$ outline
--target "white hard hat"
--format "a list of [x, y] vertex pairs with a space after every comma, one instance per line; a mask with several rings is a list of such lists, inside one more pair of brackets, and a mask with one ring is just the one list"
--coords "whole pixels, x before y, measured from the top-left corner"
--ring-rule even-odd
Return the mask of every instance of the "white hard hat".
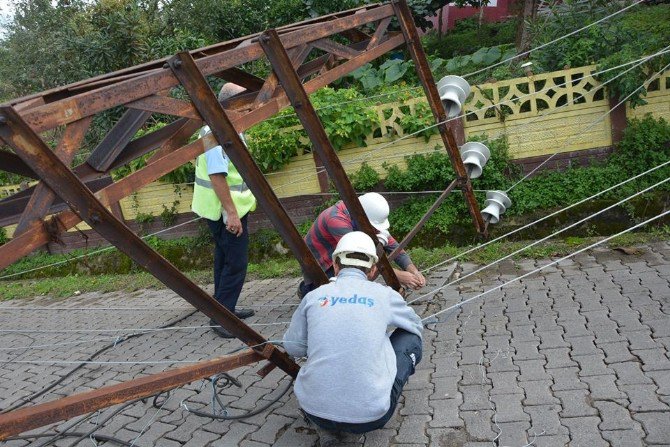
[[[371, 268], [378, 260], [375, 243], [366, 233], [358, 231], [354, 231], [344, 235], [339, 241], [332, 255], [333, 262], [339, 260], [340, 264], [344, 266], [357, 266], [367, 268]], [[354, 253], [359, 253], [367, 256], [369, 260], [362, 260], [347, 256]]]
[[386, 230], [391, 226], [388, 220], [389, 210], [389, 206], [385, 198], [381, 194], [374, 192], [369, 192], [359, 197], [359, 200], [370, 222], [376, 229], [381, 231]]

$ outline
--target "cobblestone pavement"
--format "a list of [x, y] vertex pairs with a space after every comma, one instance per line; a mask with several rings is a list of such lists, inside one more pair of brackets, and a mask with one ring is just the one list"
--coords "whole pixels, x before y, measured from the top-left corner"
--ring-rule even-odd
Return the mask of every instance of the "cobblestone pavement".
[[[363, 436], [347, 436], [343, 441], [346, 446], [528, 446], [617, 446], [670, 445], [670, 243], [643, 246], [634, 254], [599, 249], [548, 269], [463, 306], [425, 330], [423, 360], [409, 382], [394, 418], [382, 429]], [[212, 358], [242, 345], [239, 341], [218, 339], [205, 327], [209, 319], [191, 311], [186, 303], [169, 291], [144, 291], [131, 294], [89, 294], [62, 300], [40, 298], [0, 303], [0, 407], [6, 408], [39, 391], [76, 367], [77, 363], [108, 344], [114, 346], [95, 358], [96, 362], [132, 362], [136, 363], [88, 363], [36, 401], [41, 402], [160, 371], [179, 362]], [[113, 408], [58, 424], [58, 430], [70, 429], [84, 435], [83, 439], [40, 437], [30, 445], [96, 445], [86, 435], [90, 430], [132, 442], [137, 446], [316, 446], [317, 434], [300, 418], [295, 398], [290, 391], [269, 411], [242, 421], [214, 421], [187, 413], [186, 408], [211, 407], [211, 385], [198, 382], [177, 390], [153, 408], [151, 400]], [[294, 292], [298, 279], [252, 281], [246, 284], [240, 304], [256, 308], [257, 314], [249, 320], [267, 339], [280, 339], [297, 302]], [[415, 303], [417, 313], [426, 316], [549, 262], [549, 260], [505, 262]], [[271, 401], [289, 382], [277, 369], [263, 379], [256, 375], [259, 364], [231, 372], [243, 386], [225, 389], [223, 401], [231, 415]], [[432, 273], [423, 294], [477, 268], [472, 264], [461, 264], [455, 273], [452, 267]], [[192, 328], [150, 332], [128, 340], [119, 337], [141, 329], [156, 328], [181, 319], [175, 325]], [[31, 432], [35, 434], [54, 433], [54, 426]], [[27, 441], [9, 441], [8, 446], [29, 445]], [[126, 329], [131, 331], [106, 332], [101, 329]]]

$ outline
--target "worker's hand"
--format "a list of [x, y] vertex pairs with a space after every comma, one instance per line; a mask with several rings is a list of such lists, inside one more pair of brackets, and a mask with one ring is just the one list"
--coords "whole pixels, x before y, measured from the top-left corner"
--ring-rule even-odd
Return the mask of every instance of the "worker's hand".
[[[405, 271], [397, 271], [396, 274], [400, 282], [403, 286], [412, 288], [413, 289], [418, 289], [422, 287], [422, 283], [421, 281], [415, 274]], [[425, 280], [424, 278], [423, 283], [425, 285]]]
[[239, 217], [236, 212], [234, 213], [228, 213], [227, 215], [226, 230], [234, 234], [238, 237], [243, 234], [243, 230], [241, 221]]
[[426, 280], [425, 278], [420, 271], [417, 270], [417, 271], [413, 273], [418, 280], [419, 280], [420, 286], [419, 288], [424, 287], [426, 284]]

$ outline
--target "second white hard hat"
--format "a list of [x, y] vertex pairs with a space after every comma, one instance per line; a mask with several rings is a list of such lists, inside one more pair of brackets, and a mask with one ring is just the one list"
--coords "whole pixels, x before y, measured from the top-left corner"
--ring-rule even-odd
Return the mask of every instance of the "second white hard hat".
[[[378, 260], [375, 243], [368, 235], [363, 232], [358, 231], [354, 231], [344, 235], [339, 241], [332, 255], [333, 262], [338, 260], [342, 266], [357, 266], [367, 268], [371, 268]], [[354, 253], [362, 254], [367, 256], [368, 260], [357, 259], [349, 256]]]
[[389, 206], [387, 201], [381, 194], [374, 192], [369, 192], [359, 197], [359, 200], [370, 222], [376, 229], [381, 231], [386, 230], [391, 226], [388, 220], [389, 210]]

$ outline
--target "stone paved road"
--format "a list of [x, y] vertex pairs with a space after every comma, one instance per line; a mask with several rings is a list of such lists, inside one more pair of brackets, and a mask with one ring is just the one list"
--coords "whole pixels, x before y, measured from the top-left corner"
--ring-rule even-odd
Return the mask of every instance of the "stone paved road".
[[[632, 255], [602, 248], [522, 280], [461, 307], [425, 330], [424, 359], [407, 386], [397, 412], [386, 428], [363, 436], [348, 436], [342, 445], [387, 446], [540, 446], [619, 446], [670, 445], [670, 243], [645, 246]], [[35, 401], [40, 402], [160, 371], [171, 365], [165, 363], [149, 364], [136, 362], [178, 362], [210, 358], [242, 345], [236, 341], [222, 341], [203, 326], [209, 321], [201, 314], [192, 314], [184, 301], [167, 291], [146, 291], [133, 294], [84, 295], [61, 301], [43, 298], [0, 303], [0, 407], [7, 408], [65, 375], [77, 365], [52, 361], [77, 362], [117, 340], [117, 345], [94, 358], [99, 362], [134, 362], [87, 364]], [[112, 435], [140, 446], [316, 446], [317, 434], [300, 419], [295, 398], [289, 391], [271, 411], [240, 421], [214, 421], [188, 413], [185, 409], [211, 404], [211, 386], [198, 382], [176, 391], [156, 409], [148, 402], [136, 402], [116, 413], [118, 406], [87, 418], [77, 418], [58, 425], [58, 429]], [[295, 279], [248, 282], [241, 302], [258, 310], [251, 321], [266, 338], [280, 338], [296, 305]], [[506, 262], [427, 297], [414, 306], [419, 315], [428, 315], [549, 262], [545, 260]], [[277, 370], [261, 380], [255, 373], [259, 365], [233, 371], [243, 387], [223, 390], [230, 415], [271, 401], [289, 381]], [[461, 264], [455, 274], [451, 268], [432, 273], [423, 294], [477, 268], [474, 264]], [[9, 446], [38, 445], [95, 445], [91, 439], [41, 437], [34, 441], [10, 441]], [[156, 331], [123, 341], [128, 332], [105, 332], [101, 329], [153, 329], [181, 319], [176, 325], [188, 329]], [[35, 430], [35, 434], [55, 433], [52, 427]]]

